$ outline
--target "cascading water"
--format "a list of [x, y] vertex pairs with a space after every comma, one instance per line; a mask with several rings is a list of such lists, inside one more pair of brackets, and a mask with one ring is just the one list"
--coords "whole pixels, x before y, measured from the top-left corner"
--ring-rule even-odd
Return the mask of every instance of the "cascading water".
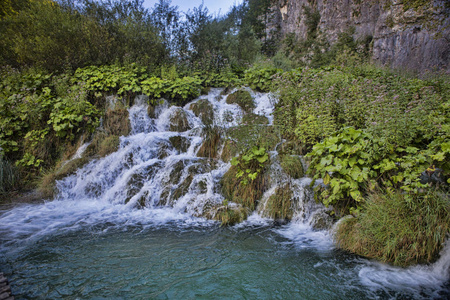
[[[309, 186], [311, 182], [309, 178], [291, 179], [280, 168], [277, 151], [271, 152], [271, 186], [263, 196], [255, 213], [242, 223], [230, 228], [220, 228], [217, 222], [207, 220], [224, 199], [220, 193], [219, 182], [231, 165], [222, 161], [198, 157], [197, 153], [202, 143], [203, 121], [193, 113], [191, 103], [183, 107], [169, 106], [167, 102], [160, 103], [149, 116], [147, 97], [140, 96], [129, 110], [131, 134], [120, 138], [119, 150], [101, 159], [93, 160], [74, 174], [57, 182], [58, 193], [56, 200], [38, 204], [30, 204], [0, 211], [0, 268], [8, 275], [15, 293], [24, 298], [196, 298], [295, 298], [299, 299], [402, 298], [444, 298], [449, 295], [448, 289], [450, 256], [450, 245], [446, 246], [439, 260], [431, 266], [420, 266], [404, 269], [391, 267], [347, 254], [334, 248], [331, 233], [323, 228], [328, 226], [324, 207], [314, 202]], [[273, 221], [266, 217], [265, 203], [278, 187], [287, 183], [293, 191], [294, 216], [290, 224], [273, 226]], [[214, 124], [223, 127], [237, 126], [245, 114], [236, 104], [227, 104], [221, 89], [213, 89], [208, 96], [199, 97], [194, 103], [207, 99], [214, 110]], [[252, 93], [256, 106], [253, 113], [268, 116], [270, 126], [273, 121], [273, 104], [268, 94]]]

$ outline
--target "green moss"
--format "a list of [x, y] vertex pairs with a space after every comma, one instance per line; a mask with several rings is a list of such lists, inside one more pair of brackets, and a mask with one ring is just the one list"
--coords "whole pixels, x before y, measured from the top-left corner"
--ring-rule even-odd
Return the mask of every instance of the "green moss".
[[199, 150], [197, 154], [200, 157], [217, 158], [221, 142], [222, 128], [215, 126], [205, 126], [202, 133], [204, 141]]
[[249, 209], [252, 211], [255, 209], [258, 202], [261, 198], [263, 194], [267, 189], [268, 185], [268, 175], [264, 172], [260, 172], [256, 178], [256, 179], [250, 181], [246, 184], [243, 184], [244, 176], [237, 178], [238, 169], [233, 165], [225, 174], [222, 179], [222, 192], [226, 199], [233, 202], [240, 204], [244, 207]]
[[213, 123], [214, 118], [214, 114], [213, 107], [210, 102], [206, 99], [202, 99], [194, 103], [192, 103], [189, 108], [193, 111], [196, 116], [200, 118], [205, 125], [209, 125]]
[[339, 224], [336, 234], [336, 240], [340, 247], [360, 255], [401, 266], [406, 266], [419, 263], [430, 263], [436, 259], [450, 231], [450, 197], [448, 193], [434, 191], [425, 195], [416, 196], [412, 199], [403, 193], [397, 192], [380, 192], [371, 195], [361, 209], [361, 213], [355, 218], [346, 218]]
[[236, 142], [236, 146], [238, 150], [238, 153], [247, 148], [251, 145], [255, 145], [257, 144], [269, 151], [275, 150], [276, 145], [280, 143], [280, 139], [279, 130], [273, 126], [258, 125], [254, 126], [246, 125], [242, 125], [240, 126], [232, 127], [227, 130], [226, 134], [228, 137]]
[[175, 113], [170, 117], [170, 121], [169, 130], [175, 132], [184, 132], [191, 129], [191, 128], [189, 124], [186, 112], [184, 111], [180, 108], [181, 109], [177, 109]]
[[247, 219], [248, 215], [248, 209], [245, 208], [239, 205], [240, 206], [232, 206], [234, 207], [227, 206], [223, 206], [218, 208], [216, 213], [214, 217], [215, 220], [220, 221], [222, 226], [230, 226], [235, 224], [240, 223]]
[[270, 196], [266, 203], [264, 213], [265, 211], [266, 216], [270, 217], [274, 219], [284, 219], [288, 220], [292, 219], [293, 213], [292, 201], [293, 197], [293, 192], [287, 184], [277, 188], [274, 194]]
[[242, 119], [242, 123], [246, 125], [265, 125], [269, 124], [269, 121], [267, 117], [251, 113], [244, 115]]
[[301, 158], [300, 156], [290, 155], [284, 155], [280, 157], [281, 163], [280, 163], [285, 173], [286, 173], [293, 178], [296, 179], [302, 178], [304, 175], [304, 170]]
[[173, 136], [169, 138], [169, 140], [172, 145], [178, 152], [182, 153], [187, 151], [190, 145], [190, 140], [189, 142], [188, 138], [181, 136]]
[[241, 107], [243, 111], [247, 113], [251, 113], [254, 108], [256, 107], [252, 97], [250, 93], [247, 91], [243, 90], [239, 90], [227, 96], [226, 103], [229, 104], [237, 104]]
[[236, 156], [239, 152], [239, 148], [236, 141], [229, 139], [225, 141], [224, 146], [222, 150], [221, 158], [224, 162], [228, 162], [230, 161], [232, 157]]
[[130, 123], [128, 110], [124, 108], [120, 108], [122, 109], [108, 110], [105, 115], [104, 126], [106, 131], [108, 135], [127, 136], [131, 131], [131, 123]]

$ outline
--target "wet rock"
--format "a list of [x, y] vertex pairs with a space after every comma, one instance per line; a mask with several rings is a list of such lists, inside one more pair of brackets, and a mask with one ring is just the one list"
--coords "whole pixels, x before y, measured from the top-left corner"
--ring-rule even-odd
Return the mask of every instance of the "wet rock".
[[129, 135], [131, 131], [131, 124], [129, 118], [129, 113], [127, 109], [123, 108], [119, 108], [114, 110], [108, 110], [105, 115], [104, 124], [105, 131], [108, 135], [125, 136]]
[[172, 150], [171, 144], [165, 141], [162, 141], [158, 143], [158, 147], [157, 156], [158, 159], [163, 159], [169, 156], [170, 154], [171, 148]]
[[251, 95], [248, 91], [243, 90], [239, 90], [227, 96], [226, 103], [229, 104], [236, 104], [240, 106], [244, 112], [249, 113], [251, 113], [256, 106]]
[[447, 184], [446, 179], [443, 173], [443, 169], [437, 168], [432, 167], [421, 173], [420, 178], [420, 182], [423, 184]]
[[202, 120], [203, 124], [208, 125], [212, 124], [214, 119], [214, 112], [212, 104], [206, 99], [202, 99], [192, 104], [191, 104], [189, 108], [193, 111], [194, 114]]
[[197, 156], [202, 157], [213, 158], [217, 158], [219, 152], [219, 148], [221, 144], [222, 129], [217, 126], [206, 126], [202, 133], [204, 141], [197, 153]]
[[236, 141], [228, 139], [225, 143], [222, 150], [221, 158], [224, 162], [228, 162], [229, 161], [239, 153], [239, 149]]
[[170, 118], [170, 121], [169, 130], [175, 132], [184, 132], [193, 128], [191, 126], [189, 123], [187, 113], [182, 109], [180, 108], [175, 110], [175, 111]]
[[213, 215], [213, 219], [219, 221], [220, 221], [222, 226], [229, 226], [240, 223], [247, 219], [249, 212], [246, 208], [240, 205], [222, 205], [224, 206], [219, 206], [215, 211]]
[[[145, 183], [149, 181], [159, 169], [163, 166], [163, 162], [158, 162], [158, 163], [148, 166], [139, 170], [135, 173], [131, 175], [127, 183], [126, 190], [126, 196], [125, 203], [128, 203], [131, 199], [133, 197], [140, 192]], [[144, 196], [137, 201], [140, 203], [141, 207], [145, 207], [145, 201], [146, 197]]]
[[206, 180], [202, 180], [198, 182], [198, 189], [200, 194], [204, 194], [207, 193], [207, 184]]
[[333, 220], [329, 215], [324, 212], [319, 212], [315, 214], [314, 214], [311, 221], [311, 226], [316, 230], [328, 230], [332, 228], [333, 224]]
[[173, 147], [180, 153], [187, 152], [187, 149], [188, 151], [190, 145], [190, 141], [188, 138], [181, 136], [173, 136], [169, 138], [169, 140]]
[[189, 188], [193, 180], [193, 174], [189, 174], [173, 191], [172, 195], [172, 199], [175, 200], [176, 200], [187, 194], [189, 190]]
[[265, 210], [263, 211], [263, 215], [272, 218], [276, 220], [288, 220], [292, 219], [293, 213], [293, 192], [287, 184], [277, 188], [274, 194], [269, 197], [265, 205]]

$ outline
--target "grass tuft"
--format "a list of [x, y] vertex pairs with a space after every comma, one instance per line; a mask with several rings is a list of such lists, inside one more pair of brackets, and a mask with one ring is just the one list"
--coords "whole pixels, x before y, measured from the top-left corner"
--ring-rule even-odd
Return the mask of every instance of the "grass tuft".
[[376, 259], [399, 266], [407, 266], [412, 264], [433, 262], [437, 257], [450, 231], [450, 195], [435, 190], [423, 195], [408, 196], [399, 192], [379, 192], [372, 194], [363, 206], [360, 214], [355, 218], [344, 219], [339, 225], [336, 232], [336, 240], [340, 247], [363, 256]]
[[304, 175], [304, 170], [302, 161], [300, 157], [301, 156], [291, 155], [284, 155], [280, 157], [281, 161], [281, 166], [285, 173], [292, 177], [292, 178], [297, 179], [302, 178]]
[[294, 210], [293, 211], [292, 203], [293, 193], [288, 184], [277, 188], [274, 194], [270, 196], [266, 203], [265, 212], [268, 217], [275, 219], [281, 219], [288, 220], [292, 219], [293, 214]]

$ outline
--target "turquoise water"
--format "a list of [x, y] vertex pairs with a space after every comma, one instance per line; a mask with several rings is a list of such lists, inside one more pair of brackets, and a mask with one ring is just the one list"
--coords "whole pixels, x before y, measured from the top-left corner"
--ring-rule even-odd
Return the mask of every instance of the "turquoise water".
[[[275, 226], [273, 221], [253, 215], [244, 223], [234, 227], [222, 228], [215, 222], [196, 217], [215, 213], [215, 208], [222, 206], [224, 198], [220, 191], [220, 180], [231, 164], [218, 160], [214, 162], [197, 157], [197, 152], [203, 141], [201, 132], [204, 125], [187, 106], [183, 108], [162, 104], [155, 109], [156, 118], [152, 119], [147, 115], [147, 99], [140, 95], [129, 110], [132, 134], [121, 137], [118, 151], [100, 159], [92, 161], [74, 174], [57, 182], [58, 194], [55, 201], [11, 207], [0, 207], [0, 268], [10, 280], [12, 289], [18, 299], [446, 299], [449, 295], [450, 243], [442, 252], [442, 256], [435, 264], [404, 269], [392, 267], [345, 253], [335, 248], [330, 232], [313, 229], [315, 217], [326, 215], [324, 207], [316, 203], [308, 189], [312, 179], [293, 179], [283, 172], [278, 164], [276, 151], [271, 151], [270, 187], [259, 202], [257, 210], [263, 217], [265, 202], [277, 187], [289, 183], [293, 191], [294, 219], [289, 225]], [[227, 104], [221, 89], [213, 89], [207, 97], [214, 109], [214, 123], [225, 127], [236, 126], [244, 114], [238, 106]], [[265, 116], [272, 122], [273, 99], [268, 94], [252, 93], [256, 106], [253, 112]], [[179, 113], [184, 113], [191, 128], [184, 132], [170, 132], [171, 117]], [[183, 151], [171, 143], [173, 137], [187, 145]], [[80, 157], [87, 145], [82, 145], [73, 158]], [[187, 183], [181, 196], [174, 193]]]
[[[124, 211], [125, 220], [117, 216], [112, 223], [108, 221], [93, 223], [87, 218], [61, 221], [57, 224], [47, 224], [44, 230], [47, 234], [39, 233], [37, 238], [25, 227], [16, 240], [1, 239], [1, 254], [0, 267], [8, 277], [17, 299], [376, 299], [439, 299], [449, 295], [444, 282], [425, 283], [419, 276], [430, 277], [430, 273], [424, 275], [413, 269], [396, 269], [362, 259], [335, 249], [327, 233], [313, 230], [302, 224], [292, 224], [281, 226], [273, 226], [271, 221], [255, 217], [245, 224], [236, 227], [222, 228], [216, 223], [200, 219], [189, 218], [167, 221], [167, 212], [149, 216], [155, 221], [139, 222]], [[15, 213], [23, 213], [42, 210], [42, 206], [25, 206], [0, 217], [0, 221], [6, 221]], [[37, 227], [43, 226], [35, 217], [31, 219]], [[375, 280], [377, 274], [384, 278], [385, 282]], [[6, 234], [12, 236], [18, 230], [12, 229]]]

